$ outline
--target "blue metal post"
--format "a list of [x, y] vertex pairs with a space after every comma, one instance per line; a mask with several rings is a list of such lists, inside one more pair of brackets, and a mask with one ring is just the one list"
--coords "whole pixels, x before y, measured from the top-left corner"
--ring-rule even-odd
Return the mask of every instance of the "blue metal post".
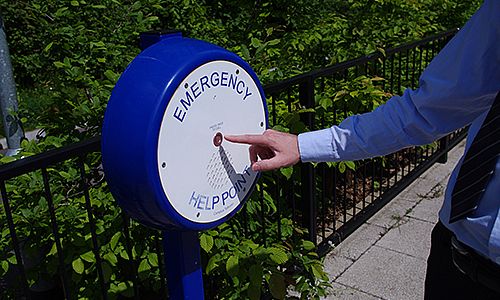
[[202, 272], [200, 254], [200, 248], [198, 232], [192, 231], [163, 231], [163, 243], [169, 295], [172, 300], [188, 299], [193, 300], [204, 299], [204, 294]]

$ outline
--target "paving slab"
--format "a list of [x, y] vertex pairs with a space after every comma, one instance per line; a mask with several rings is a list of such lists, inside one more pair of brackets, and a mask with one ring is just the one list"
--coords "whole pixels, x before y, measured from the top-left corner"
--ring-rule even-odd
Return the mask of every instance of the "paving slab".
[[448, 152], [448, 158], [445, 164], [436, 163], [424, 173], [422, 177], [426, 179], [431, 181], [443, 183], [443, 185], [446, 185], [450, 174], [462, 156], [464, 152], [465, 148], [465, 139], [452, 149], [452, 150]]
[[[424, 260], [401, 253], [376, 246], [369, 249], [369, 250], [337, 279], [337, 282], [353, 289], [384, 299], [397, 299], [401, 300], [408, 299], [423, 299], [423, 290], [426, 264]], [[365, 299], [361, 297], [359, 299]]]
[[431, 190], [437, 183], [436, 181], [431, 178], [427, 178], [424, 176], [422, 176], [417, 179], [409, 186], [396, 197], [398, 197], [411, 202], [417, 203], [421, 201], [423, 195], [427, 195]]
[[332, 279], [334, 287], [333, 293], [324, 299], [423, 299], [426, 262], [430, 247], [430, 236], [433, 227], [438, 218], [438, 212], [442, 204], [444, 191], [450, 174], [456, 163], [463, 153], [463, 142], [449, 152], [448, 162], [444, 164], [436, 164], [371, 218], [350, 236], [327, 255], [325, 259], [325, 269]]
[[448, 154], [448, 160], [457, 161], [461, 158], [465, 151], [466, 140], [464, 139], [451, 150]]
[[443, 196], [438, 198], [434, 198], [424, 201], [422, 201], [413, 208], [408, 214], [409, 217], [420, 220], [428, 222], [433, 224], [437, 223], [438, 219], [438, 213], [443, 203]]
[[428, 222], [406, 217], [403, 219], [406, 221], [397, 226], [392, 229], [379, 240], [376, 245], [381, 247], [402, 253], [424, 260], [426, 260], [428, 256], [430, 247], [430, 234], [435, 224]]
[[401, 219], [418, 203], [411, 202], [404, 199], [400, 197], [395, 197], [392, 201], [385, 205], [383, 209], [379, 210], [374, 216], [367, 221], [368, 224], [377, 225], [388, 229], [392, 227], [401, 222]]
[[365, 223], [354, 232], [341, 243], [341, 247], [337, 247], [333, 249], [330, 253], [334, 256], [342, 256], [353, 260], [357, 259], [378, 241], [387, 231], [387, 229], [383, 227], [371, 224]]
[[332, 299], [347, 300], [357, 300], [361, 299], [366, 300], [378, 300], [383, 298], [378, 297], [366, 293], [338, 283], [332, 283], [333, 287], [328, 296], [321, 299], [328, 299], [328, 300]]
[[328, 276], [331, 280], [335, 280], [340, 275], [349, 267], [355, 262], [351, 259], [340, 255], [335, 255], [332, 250], [332, 252], [328, 253], [325, 258], [324, 263], [325, 268], [324, 269]]
[[423, 174], [418, 180], [424, 179], [425, 181], [430, 182], [433, 184], [432, 186], [429, 186], [432, 188], [434, 184], [439, 182], [443, 182], [448, 180], [450, 173], [451, 170], [456, 163], [454, 160], [448, 159], [447, 163], [450, 167], [442, 167], [445, 165], [438, 163], [436, 163]]

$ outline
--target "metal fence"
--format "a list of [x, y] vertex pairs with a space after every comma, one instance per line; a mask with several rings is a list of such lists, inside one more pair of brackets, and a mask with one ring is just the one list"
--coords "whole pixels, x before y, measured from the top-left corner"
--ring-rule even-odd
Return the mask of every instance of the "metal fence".
[[[396, 153], [383, 157], [356, 162], [355, 170], [348, 168], [342, 172], [338, 166], [333, 168], [324, 163], [316, 166], [305, 164], [301, 166], [300, 179], [289, 184], [286, 203], [292, 203], [293, 207], [300, 207], [300, 216], [296, 220], [308, 229], [310, 240], [318, 244], [320, 254], [325, 254], [331, 244], [337, 244], [401, 191], [436, 161], [446, 162], [446, 152], [465, 136], [463, 130], [452, 134], [429, 146], [404, 149]], [[358, 114], [371, 110], [369, 106], [361, 107], [352, 105], [353, 99], [346, 97], [339, 99], [326, 108], [322, 114], [317, 113], [321, 106], [318, 102], [324, 94], [337, 98], [339, 91], [351, 92], [345, 83], [365, 78], [375, 78], [374, 87], [390, 94], [401, 94], [405, 88], [417, 88], [419, 76], [432, 59], [457, 31], [451, 30], [446, 32], [406, 45], [303, 74], [287, 80], [266, 86], [266, 97], [271, 98], [270, 113], [270, 121], [272, 126], [280, 123], [278, 103], [283, 99], [289, 112], [305, 107], [300, 119], [311, 130], [326, 128], [352, 114]], [[356, 102], [363, 100], [361, 95]]]
[[[143, 227], [131, 231], [133, 221], [117, 209], [106, 189], [100, 159], [100, 138], [96, 137], [81, 143], [50, 151], [0, 166], [0, 186], [3, 208], [0, 212], [0, 255], [1, 267], [10, 269], [0, 280], [0, 298], [75, 298], [76, 282], [94, 283], [94, 296], [107, 299], [110, 291], [128, 291], [127, 295], [136, 299], [153, 298], [167, 295], [160, 232]], [[287, 174], [271, 172], [264, 175], [249, 202], [255, 203], [261, 220], [258, 227], [249, 227], [249, 204], [235, 217], [247, 236], [257, 236], [264, 245], [269, 239], [269, 228], [275, 228], [277, 236], [281, 236], [281, 220], [285, 217], [307, 228], [309, 239], [316, 243], [320, 254], [324, 256], [332, 243], [337, 244], [401, 191], [436, 161], [446, 162], [446, 154], [465, 134], [461, 131], [448, 136], [433, 145], [406, 149], [388, 156], [357, 162], [353, 165], [305, 164], [296, 167]], [[369, 106], [354, 108], [348, 98], [336, 97], [351, 82], [365, 82], [376, 96], [379, 91], [394, 94], [401, 93], [405, 87], [416, 87], [420, 73], [457, 30], [452, 30], [417, 42], [297, 76], [265, 87], [269, 105], [270, 125], [288, 127], [292, 124], [302, 124], [311, 130], [327, 127], [350, 114], [369, 110]], [[144, 259], [157, 280], [150, 283], [142, 283], [138, 269], [144, 268]], [[119, 276], [124, 285], [109, 285], [109, 276]], [[324, 94], [337, 99], [326, 105], [322, 105], [321, 98]], [[58, 278], [45, 278], [48, 269], [57, 270]], [[110, 269], [124, 263], [118, 274], [110, 275]], [[265, 201], [274, 201], [272, 213], [265, 209]], [[30, 190], [19, 190], [16, 185], [21, 181]], [[78, 247], [87, 247], [92, 250], [86, 253], [78, 253]], [[140, 253], [150, 253], [144, 258]], [[43, 257], [50, 257], [42, 264]]]

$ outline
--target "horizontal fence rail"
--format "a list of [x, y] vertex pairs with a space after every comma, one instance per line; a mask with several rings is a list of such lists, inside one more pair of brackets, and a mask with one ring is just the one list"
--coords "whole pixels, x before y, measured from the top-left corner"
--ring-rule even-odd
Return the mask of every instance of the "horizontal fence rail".
[[[119, 210], [106, 187], [100, 157], [100, 136], [83, 142], [29, 157], [0, 166], [0, 188], [3, 207], [0, 211], [0, 262], [9, 270], [0, 280], [0, 298], [32, 298], [75, 299], [79, 292], [89, 298], [107, 299], [110, 293], [137, 299], [167, 297], [166, 279], [161, 236], [159, 231], [140, 226]], [[465, 136], [465, 129], [448, 136], [429, 146], [409, 148], [387, 156], [357, 162], [309, 164], [263, 174], [251, 198], [229, 226], [236, 226], [248, 237], [264, 245], [284, 236], [285, 225], [287, 221], [307, 229], [308, 238], [318, 246], [318, 251], [322, 256], [335, 244], [339, 243], [434, 163], [446, 161], [446, 153]], [[311, 72], [265, 86], [271, 127], [288, 130], [295, 133], [329, 127], [352, 114], [370, 111], [384, 98], [400, 93], [406, 88], [416, 88], [421, 72], [438, 52], [457, 31], [453, 30], [417, 42]], [[144, 271], [153, 273], [154, 282], [144, 280]], [[19, 181], [29, 186], [30, 190], [19, 190], [16, 185]], [[93, 285], [95, 289], [80, 291], [84, 283]], [[259, 224], [251, 223], [250, 218], [259, 219]]]

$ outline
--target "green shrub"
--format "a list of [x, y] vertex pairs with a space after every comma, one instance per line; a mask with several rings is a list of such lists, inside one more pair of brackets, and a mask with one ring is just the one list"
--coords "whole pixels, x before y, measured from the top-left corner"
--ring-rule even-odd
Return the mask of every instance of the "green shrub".
[[[182, 30], [186, 36], [206, 40], [234, 51], [250, 63], [264, 84], [410, 41], [447, 29], [461, 26], [479, 5], [480, 1], [425, 0], [421, 1], [388, 0], [266, 1], [229, 1], [95, 0], [81, 1], [31, 0], [27, 1], [0, 1], [0, 11], [4, 18], [20, 97], [20, 117], [29, 123], [29, 127], [43, 129], [47, 136], [39, 142], [23, 142], [21, 153], [15, 158], [2, 157], [2, 163], [69, 144], [99, 134], [105, 106], [114, 84], [128, 63], [139, 53], [138, 34], [143, 31], [174, 28]], [[254, 195], [245, 206], [250, 234], [242, 235], [242, 222], [237, 217], [220, 227], [201, 234], [207, 292], [210, 297], [222, 299], [258, 299], [262, 294], [282, 299], [287, 288], [294, 289], [305, 299], [317, 298], [325, 293], [328, 281], [312, 244], [306, 240], [304, 231], [290, 220], [291, 213], [285, 209], [280, 219], [276, 215], [276, 201], [282, 201], [283, 187], [274, 196], [268, 191], [277, 184], [272, 176], [263, 176], [261, 183], [264, 202]], [[100, 157], [93, 154], [87, 161], [86, 168], [93, 178], [91, 193], [105, 280], [110, 298], [127, 297], [133, 293], [133, 271], [126, 266], [131, 259], [135, 260], [142, 295], [157, 293], [160, 287], [159, 258], [156, 251], [158, 234], [134, 222], [128, 226], [134, 243], [131, 253], [127, 251], [121, 214], [110, 194], [99, 170]], [[65, 263], [71, 278], [71, 289], [78, 298], [95, 299], [100, 294], [85, 202], [78, 179], [79, 170], [73, 161], [48, 169], [59, 228], [62, 236]], [[37, 283], [41, 277], [52, 279], [57, 273], [57, 254], [40, 173], [35, 172], [7, 182], [14, 213], [14, 221], [24, 249], [37, 249], [42, 255], [37, 264], [28, 271], [29, 284]], [[389, 96], [380, 85], [381, 78], [351, 76], [335, 88], [326, 88], [316, 96], [316, 109], [304, 109], [298, 102], [297, 95], [291, 95], [291, 112], [285, 100], [276, 95], [277, 129], [294, 132], [309, 130], [300, 120], [301, 114], [315, 112], [317, 120], [324, 119], [328, 125], [339, 122], [344, 115], [332, 116], [331, 109], [342, 104], [349, 114], [372, 110]], [[3, 209], [0, 213], [0, 277], [16, 263]], [[280, 171], [282, 180], [298, 180], [298, 168], [287, 168]], [[355, 168], [353, 161], [330, 165], [343, 170]], [[258, 212], [263, 211], [276, 220], [261, 220]], [[266, 232], [267, 239], [263, 242], [258, 232]], [[282, 233], [277, 236], [278, 219]]]

